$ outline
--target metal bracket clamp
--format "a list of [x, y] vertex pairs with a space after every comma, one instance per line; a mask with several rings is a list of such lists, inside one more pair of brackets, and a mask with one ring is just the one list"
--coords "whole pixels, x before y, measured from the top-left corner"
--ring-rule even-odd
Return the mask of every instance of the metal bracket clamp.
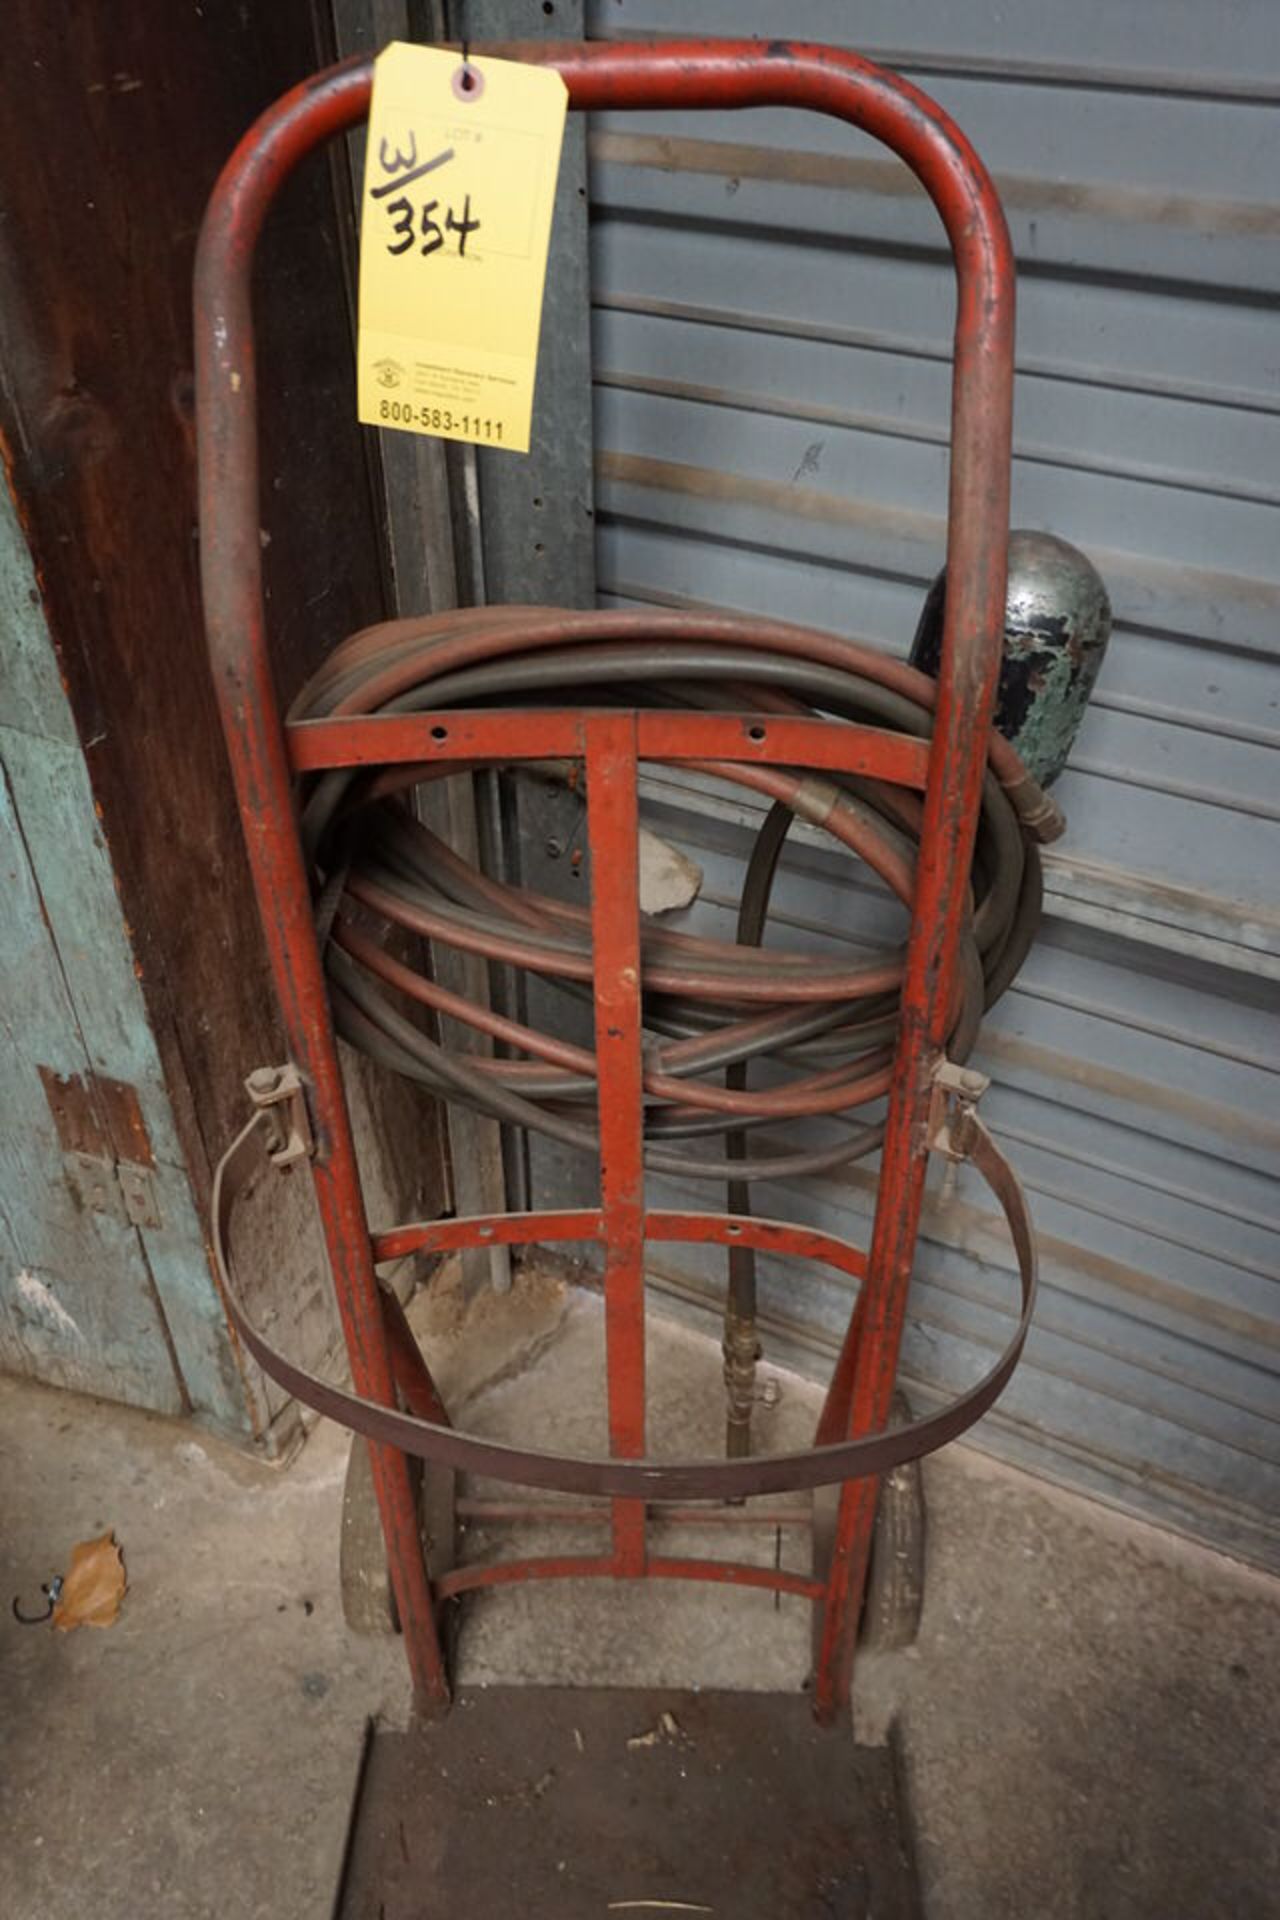
[[990, 1084], [989, 1077], [977, 1070], [965, 1067], [942, 1057], [934, 1070], [927, 1129], [927, 1149], [941, 1155], [948, 1163], [940, 1195], [942, 1204], [948, 1204], [955, 1193], [958, 1165], [972, 1156], [980, 1127], [976, 1107]]
[[954, 1163], [970, 1158], [975, 1142], [976, 1108], [990, 1084], [989, 1077], [979, 1071], [958, 1065], [943, 1057], [935, 1068], [928, 1124], [928, 1148]]
[[301, 1075], [291, 1062], [281, 1066], [255, 1069], [246, 1079], [245, 1087], [256, 1114], [265, 1118], [269, 1159], [276, 1167], [287, 1168], [313, 1156], [315, 1143]]

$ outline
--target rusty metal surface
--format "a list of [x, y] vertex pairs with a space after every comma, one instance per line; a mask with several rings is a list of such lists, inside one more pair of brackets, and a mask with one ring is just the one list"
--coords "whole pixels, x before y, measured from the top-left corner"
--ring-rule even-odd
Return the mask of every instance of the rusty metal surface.
[[155, 1166], [154, 1155], [136, 1087], [127, 1083], [91, 1072], [81, 1075], [60, 1073], [42, 1064], [37, 1068], [63, 1152], [83, 1154], [106, 1160], [121, 1160], [146, 1169]]
[[[758, 1579], [759, 1572], [648, 1558], [640, 1500], [665, 1492], [694, 1496], [803, 1485], [882, 1471], [909, 1451], [887, 1426], [919, 1220], [933, 1074], [956, 1020], [957, 993], [970, 991], [969, 877], [987, 769], [1004, 608], [1012, 390], [1013, 266], [1002, 212], [982, 164], [955, 125], [915, 87], [843, 51], [783, 43], [693, 41], [619, 47], [540, 44], [491, 50], [557, 67], [575, 107], [803, 107], [840, 117], [886, 143], [909, 164], [934, 202], [953, 250], [957, 285], [946, 611], [923, 794], [886, 802], [891, 817], [918, 823], [913, 864], [882, 858], [877, 868], [912, 906], [892, 1064], [876, 1061], [888, 1090], [879, 1197], [861, 1300], [851, 1321], [823, 1423], [833, 1444], [809, 1456], [656, 1467], [643, 1459], [642, 1256], [646, 1228], [641, 1183], [642, 951], [634, 889], [635, 769], [641, 752], [661, 758], [669, 716], [588, 715], [576, 751], [603, 771], [587, 801], [597, 893], [586, 966], [596, 997], [602, 1203], [608, 1270], [610, 1460], [578, 1463], [508, 1449], [499, 1477], [607, 1493], [615, 1500], [612, 1573]], [[420, 1705], [441, 1708], [448, 1692], [416, 1530], [405, 1451], [476, 1466], [483, 1443], [395, 1411], [397, 1382], [343, 1096], [304, 851], [295, 823], [289, 746], [276, 701], [262, 592], [251, 279], [255, 243], [276, 190], [306, 153], [357, 123], [369, 105], [370, 63], [353, 61], [296, 88], [263, 117], [230, 160], [209, 204], [196, 265], [196, 317], [202, 576], [210, 654], [289, 1051], [308, 1087], [317, 1144], [311, 1168], [357, 1392], [344, 1396], [292, 1368], [241, 1320], [246, 1341], [282, 1379], [374, 1440], [373, 1467], [395, 1593]], [[874, 1520], [876, 1483], [870, 1476], [844, 1484], [825, 1591], [814, 1710], [830, 1720], [847, 1697], [855, 1628]], [[832, 825], [848, 816], [787, 769], [758, 719], [726, 743], [713, 764], [805, 815]], [[916, 1452], [959, 1431], [1015, 1364], [1034, 1290], [1034, 1260], [1015, 1182], [1006, 1196], [1022, 1270], [1025, 1313], [1012, 1345], [989, 1379], [939, 1419], [908, 1430]], [[499, 643], [519, 637], [525, 649], [557, 645], [572, 615], [510, 608], [500, 619]], [[772, 644], [794, 658], [851, 665], [848, 642], [772, 628]], [[360, 718], [323, 742], [312, 767], [376, 751], [376, 721]], [[450, 722], [427, 715], [427, 734], [402, 733], [394, 758], [427, 760], [451, 743]], [[420, 662], [399, 660], [372, 675], [363, 696], [375, 708], [414, 682]], [[493, 1580], [598, 1570], [597, 1563], [525, 1562], [521, 1571], [488, 1569]], [[220, 1230], [250, 1139], [243, 1135], [220, 1178]], [[491, 717], [488, 758], [505, 758], [520, 717]], [[508, 1222], [457, 1222], [462, 1245], [513, 1233]], [[835, 754], [856, 750], [858, 727], [831, 723]], [[458, 616], [449, 666], [465, 664], [468, 621]], [[919, 780], [910, 752], [879, 779]], [[1015, 761], [1003, 782], [1016, 808], [1026, 780]], [[344, 662], [378, 645], [377, 629], [343, 648]], [[850, 845], [876, 866], [868, 836], [849, 830]], [[435, 1069], [456, 1087], [462, 1074], [437, 1051]], [[987, 1169], [998, 1188], [1013, 1179], [997, 1155]], [[483, 758], [484, 716], [473, 717], [472, 748]], [[703, 640], [742, 638], [742, 624], [729, 623]], [[523, 1238], [544, 1229], [544, 1216], [525, 1217]], [[729, 1088], [728, 1113], [741, 1113], [741, 1092]], [[441, 665], [451, 642], [433, 629]], [[698, 1217], [672, 1216], [683, 1233]]]
[[921, 1912], [907, 1816], [892, 1747], [858, 1748], [845, 1730], [818, 1730], [801, 1697], [630, 1689], [492, 1688], [461, 1693], [448, 1727], [371, 1735], [356, 1803], [336, 1920], [430, 1920], [449, 1911], [473, 1920], [502, 1915], [555, 1916], [555, 1920], [599, 1920], [608, 1915], [701, 1915], [730, 1920], [917, 1920]]

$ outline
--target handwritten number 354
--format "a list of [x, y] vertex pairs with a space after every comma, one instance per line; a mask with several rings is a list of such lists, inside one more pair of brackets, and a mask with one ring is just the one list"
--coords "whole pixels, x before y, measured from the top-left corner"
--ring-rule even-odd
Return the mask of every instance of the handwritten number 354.
[[[417, 237], [414, 204], [403, 191], [406, 186], [445, 165], [454, 158], [454, 149], [448, 148], [419, 164], [416, 134], [411, 132], [407, 151], [391, 150], [385, 137], [379, 145], [379, 164], [383, 172], [393, 176], [372, 189], [371, 198], [378, 200], [399, 189], [397, 198], [386, 203], [386, 210], [392, 217], [392, 231], [397, 239], [386, 242], [388, 253], [399, 256], [412, 247]], [[444, 231], [432, 216], [440, 204], [435, 198], [421, 206], [422, 255], [430, 255], [444, 245], [446, 231], [458, 233], [458, 255], [465, 255], [467, 236], [482, 224], [470, 214], [470, 193], [464, 196], [463, 216], [458, 220], [451, 206], [447, 211]]]
[[420, 252], [429, 256], [445, 244], [446, 232], [458, 233], [458, 254], [465, 257], [467, 236], [480, 228], [481, 222], [470, 215], [470, 194], [465, 195], [461, 218], [456, 217], [451, 206], [447, 211], [443, 230], [433, 216], [441, 203], [436, 198], [427, 202], [421, 207], [420, 223], [415, 223], [415, 208], [407, 196], [402, 195], [387, 204], [386, 210], [393, 218], [392, 230], [398, 239], [387, 242], [387, 252], [398, 256], [412, 247], [417, 237], [419, 224], [423, 241]]

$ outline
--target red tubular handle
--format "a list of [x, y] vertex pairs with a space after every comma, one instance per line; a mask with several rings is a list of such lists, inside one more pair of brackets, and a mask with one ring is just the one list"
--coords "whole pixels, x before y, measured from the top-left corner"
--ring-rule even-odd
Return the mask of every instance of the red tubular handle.
[[[693, 41], [640, 45], [494, 45], [484, 52], [554, 67], [566, 81], [573, 109], [805, 107], [849, 122], [889, 146], [912, 168], [936, 206], [951, 245], [957, 283], [944, 633], [896, 1053], [866, 1287], [840, 1366], [848, 1382], [847, 1434], [876, 1433], [887, 1421], [924, 1184], [931, 1079], [947, 1032], [1003, 635], [1010, 491], [1014, 270], [1007, 230], [994, 187], [968, 141], [935, 104], [910, 84], [846, 51], [785, 43]], [[208, 643], [257, 894], [290, 1051], [312, 1082], [318, 1137], [313, 1173], [358, 1393], [385, 1408], [394, 1405], [393, 1379], [293, 806], [289, 763], [270, 670], [262, 586], [251, 269], [257, 240], [274, 195], [303, 156], [359, 122], [368, 111], [373, 65], [361, 59], [320, 74], [280, 99], [243, 139], [218, 180], [202, 229], [196, 267], [196, 353], [202, 580]], [[375, 1477], [406, 1639], [421, 1696], [439, 1701], [445, 1691], [403, 1459], [386, 1443], [375, 1447]], [[826, 1610], [815, 1708], [829, 1718], [843, 1696], [874, 1507], [875, 1483], [859, 1479], [844, 1489]]]
[[[811, 109], [845, 120], [890, 146], [913, 169], [936, 206], [951, 244], [957, 281], [947, 564], [949, 584], [931, 778], [918, 877], [916, 928], [908, 977], [930, 1010], [921, 1039], [929, 1051], [942, 1042], [983, 764], [983, 745], [999, 670], [1006, 577], [1013, 357], [1014, 268], [1006, 224], [991, 179], [965, 136], [929, 98], [909, 83], [847, 51], [778, 41], [684, 41], [648, 45], [521, 43], [485, 48], [494, 55], [553, 66], [566, 81], [573, 109], [790, 107]], [[304, 155], [358, 123], [368, 113], [373, 63], [361, 58], [330, 69], [283, 96], [247, 133], [220, 176], [203, 223], [196, 269], [197, 358], [202, 578], [208, 641], [220, 692], [251, 689], [273, 723], [277, 721], [267, 665], [259, 540], [256, 409], [250, 279], [255, 244], [274, 195]], [[286, 774], [279, 747], [250, 784], [251, 803], [278, 797]], [[909, 1077], [918, 1086], [919, 1060]]]

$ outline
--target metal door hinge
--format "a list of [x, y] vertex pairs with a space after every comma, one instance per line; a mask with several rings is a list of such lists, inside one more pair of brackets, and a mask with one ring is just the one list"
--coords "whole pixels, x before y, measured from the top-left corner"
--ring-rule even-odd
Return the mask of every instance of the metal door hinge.
[[121, 1161], [115, 1169], [127, 1219], [134, 1227], [159, 1228], [163, 1224], [153, 1171], [148, 1168]]
[[63, 1072], [42, 1064], [38, 1070], [63, 1156], [63, 1171], [73, 1197], [84, 1210], [139, 1228], [158, 1228], [163, 1224], [155, 1176], [155, 1163], [137, 1088], [86, 1069], [84, 1073]]
[[268, 1131], [268, 1156], [275, 1166], [286, 1168], [311, 1157], [314, 1151], [314, 1136], [307, 1107], [303, 1080], [297, 1068], [290, 1062], [282, 1066], [258, 1068], [244, 1081], [252, 1105], [265, 1117]]
[[87, 1211], [137, 1227], [159, 1228], [163, 1223], [152, 1170], [132, 1163], [115, 1162], [106, 1157], [72, 1150], [63, 1155], [64, 1175], [77, 1201]]

